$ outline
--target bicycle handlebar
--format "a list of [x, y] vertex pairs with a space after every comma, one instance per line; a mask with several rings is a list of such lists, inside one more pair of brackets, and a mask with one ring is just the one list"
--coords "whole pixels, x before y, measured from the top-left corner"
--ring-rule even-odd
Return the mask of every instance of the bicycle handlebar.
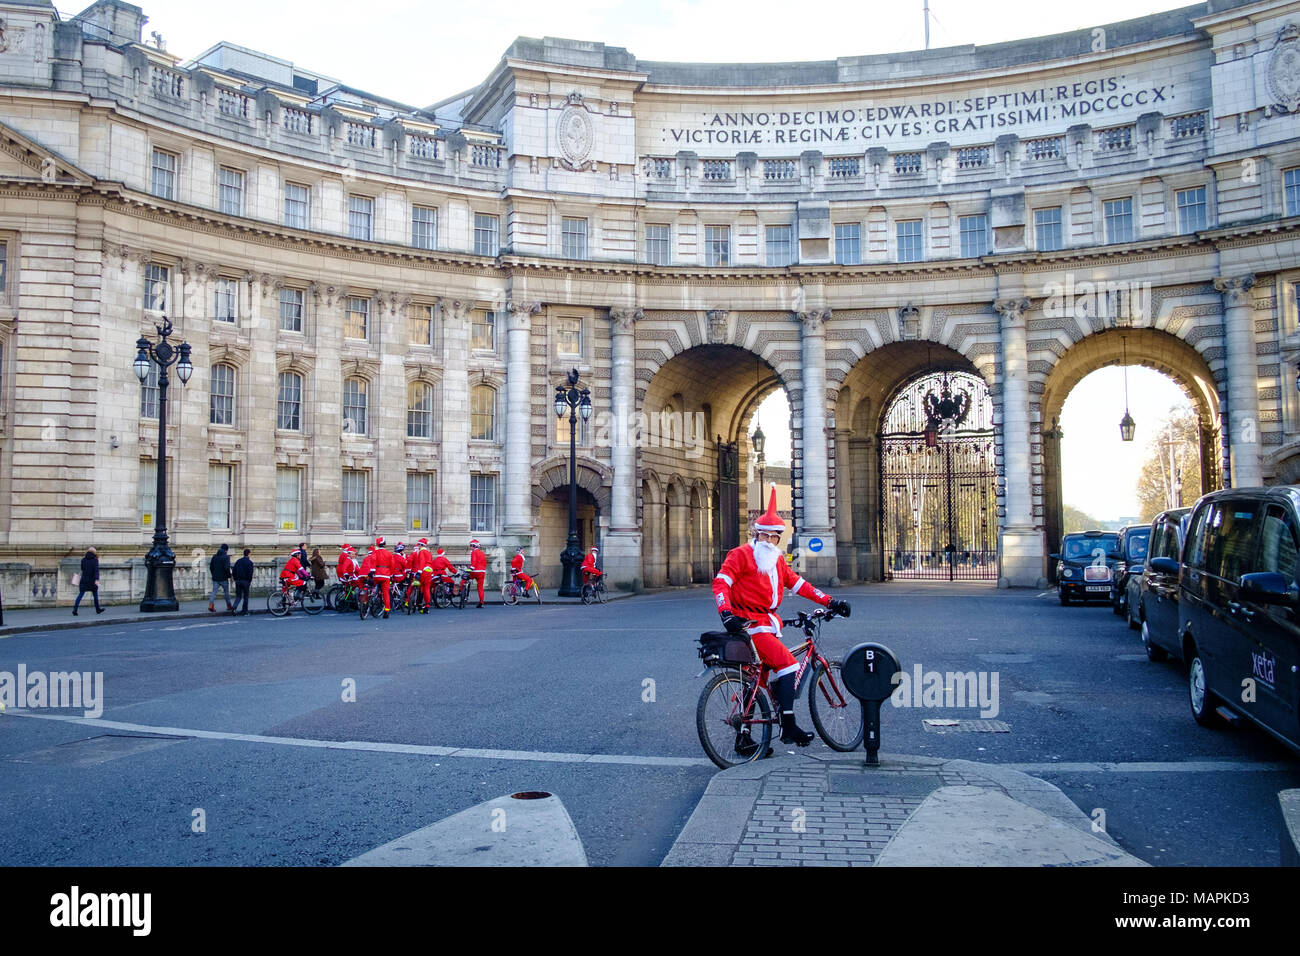
[[840, 616], [826, 608], [819, 608], [811, 613], [803, 611], [799, 611], [795, 619], [782, 619], [782, 627], [797, 627], [804, 630], [809, 637], [813, 629], [821, 622], [831, 620]]

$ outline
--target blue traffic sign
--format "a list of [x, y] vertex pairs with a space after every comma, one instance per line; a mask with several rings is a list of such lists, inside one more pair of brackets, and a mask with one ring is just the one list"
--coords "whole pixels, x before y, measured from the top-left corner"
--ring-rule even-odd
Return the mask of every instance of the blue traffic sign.
[[820, 552], [823, 547], [823, 541], [819, 538], [811, 538], [808, 543], [809, 550], [813, 552]]

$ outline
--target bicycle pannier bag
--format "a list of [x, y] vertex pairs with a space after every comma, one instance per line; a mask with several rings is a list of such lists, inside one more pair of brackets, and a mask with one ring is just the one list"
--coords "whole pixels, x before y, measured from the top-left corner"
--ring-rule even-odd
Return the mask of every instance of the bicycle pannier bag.
[[739, 665], [753, 663], [754, 657], [749, 642], [735, 638], [731, 633], [723, 632], [707, 632], [700, 635], [699, 640], [700, 645], [699, 652], [700, 657], [708, 666], [723, 665]]

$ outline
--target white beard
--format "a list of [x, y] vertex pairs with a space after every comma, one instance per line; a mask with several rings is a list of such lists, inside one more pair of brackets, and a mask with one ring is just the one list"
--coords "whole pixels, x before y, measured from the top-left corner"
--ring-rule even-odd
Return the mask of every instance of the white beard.
[[755, 540], [752, 545], [755, 557], [756, 565], [761, 572], [769, 574], [774, 570], [781, 555], [779, 548], [770, 542]]

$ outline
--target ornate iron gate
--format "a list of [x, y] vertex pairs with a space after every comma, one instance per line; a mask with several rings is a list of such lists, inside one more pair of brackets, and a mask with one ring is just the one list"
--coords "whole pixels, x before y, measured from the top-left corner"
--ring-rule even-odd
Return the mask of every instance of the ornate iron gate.
[[737, 443], [717, 441], [717, 481], [714, 513], [715, 517], [714, 538], [716, 545], [714, 568], [719, 568], [730, 550], [740, 545], [739, 460]]
[[998, 577], [996, 475], [991, 403], [984, 380], [967, 372], [930, 373], [904, 387], [889, 406], [880, 437], [881, 513], [884, 573], [885, 579], [994, 580]]

